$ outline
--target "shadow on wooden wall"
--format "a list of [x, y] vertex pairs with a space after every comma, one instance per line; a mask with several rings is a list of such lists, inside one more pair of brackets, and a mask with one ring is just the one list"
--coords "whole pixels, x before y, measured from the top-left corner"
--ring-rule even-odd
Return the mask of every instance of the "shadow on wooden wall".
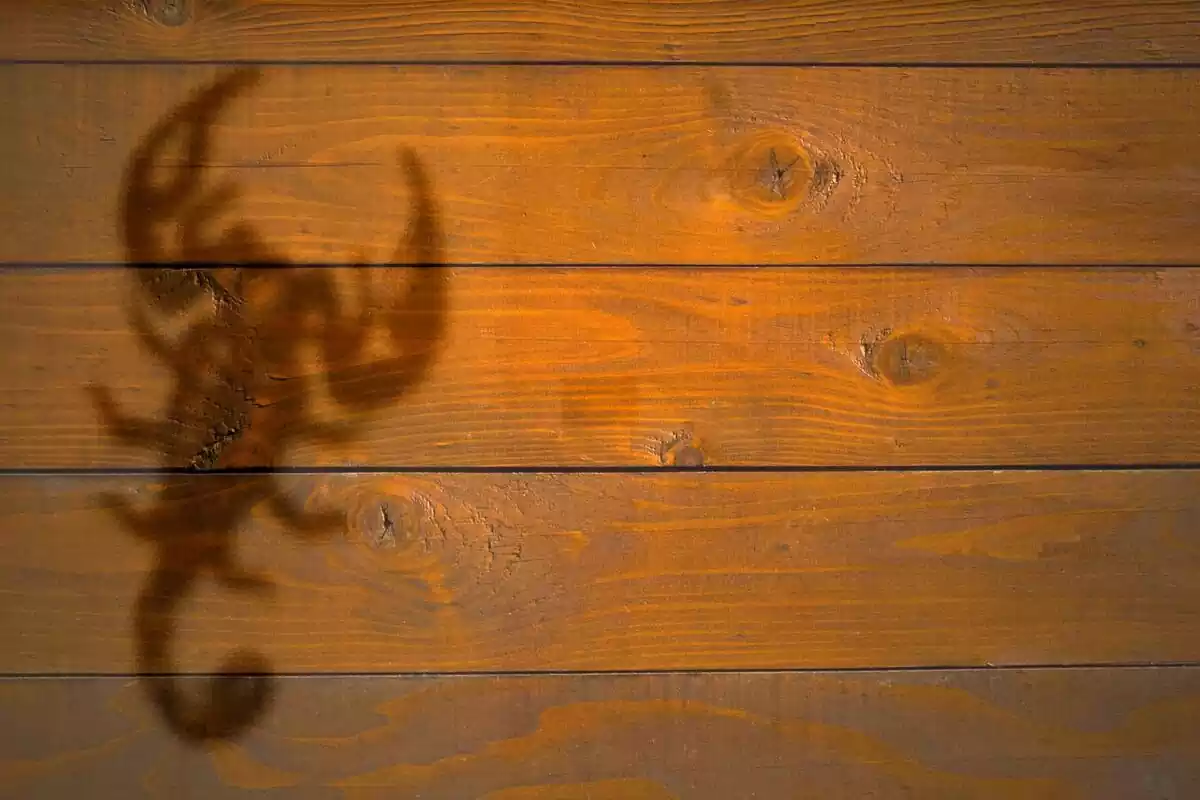
[[[243, 221], [227, 221], [238, 196], [232, 180], [211, 187], [212, 128], [232, 98], [252, 88], [260, 77], [255, 69], [240, 69], [221, 77], [157, 124], [133, 154], [126, 174], [120, 217], [133, 287], [129, 316], [142, 346], [172, 372], [174, 383], [161, 419], [134, 417], [121, 410], [108, 387], [87, 386], [107, 431], [125, 444], [160, 452], [164, 471], [197, 472], [237, 470], [251, 474], [165, 477], [149, 508], [136, 508], [127, 499], [106, 493], [101, 499], [131, 533], [154, 546], [157, 560], [140, 593], [134, 616], [140, 676], [178, 675], [171, 646], [180, 605], [205, 574], [234, 592], [269, 593], [270, 580], [239, 565], [234, 551], [237, 528], [256, 508], [264, 507], [296, 536], [320, 538], [345, 525], [342, 512], [311, 512], [279, 489], [270, 470], [281, 465], [288, 447], [304, 442], [347, 442], [363, 424], [349, 417], [392, 405], [421, 381], [436, 353], [445, 320], [446, 290], [438, 214], [425, 171], [414, 152], [402, 151], [399, 162], [412, 198], [411, 221], [394, 261], [418, 266], [399, 299], [381, 301], [371, 289], [372, 266], [350, 269], [356, 285], [351, 293], [338, 289], [333, 270], [292, 265]], [[202, 698], [189, 698], [178, 680], [143, 680], [168, 726], [188, 742], [231, 737], [249, 728], [269, 706], [273, 694], [270, 666], [261, 654], [240, 649], [227, 657]], [[319, 419], [313, 408], [315, 395], [322, 388], [341, 418]], [[183, 330], [175, 336], [163, 330], [172, 326]]]

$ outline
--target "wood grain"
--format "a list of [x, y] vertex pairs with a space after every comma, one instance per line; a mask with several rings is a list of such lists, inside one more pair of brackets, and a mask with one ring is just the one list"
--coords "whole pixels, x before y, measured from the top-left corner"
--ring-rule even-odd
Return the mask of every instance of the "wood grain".
[[[226, 796], [248, 793], [525, 800], [781, 797], [1189, 798], [1200, 794], [1200, 470], [1198, 378], [1200, 198], [1200, 2], [876, 0], [524, 1], [49, 0], [5, 3], [0, 22], [0, 146], [7, 157], [0, 252], [0, 469], [50, 471], [0, 480], [0, 796]], [[853, 467], [860, 471], [555, 473], [555, 467]], [[76, 468], [268, 468], [251, 474], [69, 475]], [[271, 468], [391, 467], [429, 471], [279, 474]], [[514, 474], [433, 470], [460, 467], [524, 468]], [[1163, 468], [1084, 470], [1089, 463]]]
[[[162, 296], [142, 282], [145, 270], [73, 269], [0, 270], [0, 375], [0, 466], [15, 468], [354, 466], [670, 466], [1183, 463], [1200, 461], [1200, 270], [959, 268], [765, 269], [629, 269], [457, 268], [442, 270], [440, 311], [401, 302], [423, 273], [414, 268], [321, 270], [346, 303], [343, 314], [325, 318], [325, 327], [357, 326], [356, 284], [369, 285], [368, 318], [376, 329], [412, 328], [413, 338], [398, 351], [433, 353], [423, 375], [412, 381], [390, 345], [325, 350], [290, 288], [312, 278], [314, 269], [215, 271], [231, 287], [244, 284], [242, 310], [247, 368], [231, 376], [227, 364], [206, 365], [207, 345], [187, 344], [189, 332], [203, 332], [214, 296], [201, 292], [190, 311], [161, 307]], [[123, 441], [86, 387], [107, 385], [118, 410], [167, 428], [166, 441]], [[182, 363], [165, 363], [130, 324], [140, 312], [184, 354]], [[347, 435], [332, 441], [301, 431], [295, 408], [326, 424], [353, 424]]]
[[344, 0], [311, 3], [246, 0], [43, 0], [4, 4], [0, 57], [11, 59], [167, 60], [406, 61], [540, 61], [563, 60], [676, 62], [941, 63], [983, 62], [1148, 63], [1200, 60], [1198, 5], [1190, 0], [1061, 0], [1051, 3], [1028, 0], [978, 0], [950, 3], [927, 0], [727, 0], [656, 2], [641, 0], [457, 0], [452, 5], [436, 0]]
[[[235, 648], [249, 647], [278, 672], [713, 669], [1200, 661], [1200, 472], [964, 472], [960, 473], [557, 475], [422, 474], [313, 476], [5, 477], [0, 515], [1, 673], [211, 672]], [[138, 669], [133, 615], [139, 593], [177, 579], [165, 618], [137, 621], [169, 642], [173, 658]], [[231, 577], [260, 573], [273, 589], [257, 594]]]
[[[1200, 85], [1187, 70], [625, 68], [535, 67], [325, 67], [318, 69], [276, 67], [251, 76], [211, 124], [212, 149], [200, 164], [168, 152], [155, 164], [163, 173], [228, 187], [231, 211], [276, 256], [294, 261], [351, 263], [387, 259], [410, 214], [396, 150], [409, 149], [424, 166], [443, 235], [442, 256], [447, 263], [682, 264], [944, 263], [1157, 264], [1194, 262], [1200, 243], [1196, 219], [1200, 184], [1200, 148], [1195, 147]], [[10, 65], [0, 70], [0, 94], [6, 97], [0, 141], [10, 165], [0, 207], [8, 229], [0, 244], [0, 262], [109, 262], [127, 259], [118, 222], [125, 162], [154, 125], [226, 71], [207, 66]]]
[[279, 701], [260, 726], [240, 741], [187, 749], [158, 729], [140, 691], [123, 679], [0, 681], [0, 709], [11, 733], [0, 748], [0, 793], [19, 798], [60, 798], [87, 786], [91, 797], [240, 797], [249, 791], [283, 793], [291, 797], [418, 797], [429, 800], [586, 800], [721, 800], [758, 797], [887, 798], [1155, 800], [1192, 798], [1200, 788], [1200, 670], [1194, 668], [775, 674], [598, 675], [466, 678], [310, 678], [281, 680]]

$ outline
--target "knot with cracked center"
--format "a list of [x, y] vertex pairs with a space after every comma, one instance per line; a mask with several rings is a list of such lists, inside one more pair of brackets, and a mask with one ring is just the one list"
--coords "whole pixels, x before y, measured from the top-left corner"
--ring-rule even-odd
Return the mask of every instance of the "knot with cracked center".
[[775, 217], [788, 215], [800, 209], [820, 209], [837, 187], [842, 173], [840, 167], [822, 152], [804, 146], [792, 136], [782, 131], [772, 130], [758, 133], [741, 143], [731, 154], [728, 168], [730, 197], [741, 207], [760, 217]]
[[909, 386], [925, 382], [933, 378], [946, 360], [945, 348], [937, 342], [921, 334], [909, 333], [885, 339], [872, 349], [871, 367], [875, 373], [895, 386]]

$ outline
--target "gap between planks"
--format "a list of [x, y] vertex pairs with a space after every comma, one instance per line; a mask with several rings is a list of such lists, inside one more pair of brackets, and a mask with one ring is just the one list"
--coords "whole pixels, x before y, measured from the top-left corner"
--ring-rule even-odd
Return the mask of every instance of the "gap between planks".
[[268, 675], [277, 680], [340, 679], [401, 680], [457, 679], [613, 677], [728, 676], [746, 675], [771, 676], [805, 675], [824, 676], [873, 674], [921, 674], [954, 673], [981, 674], [1023, 672], [1053, 673], [1094, 671], [1098, 672], [1152, 670], [1187, 670], [1200, 668], [1200, 661], [1115, 661], [1041, 664], [946, 665], [897, 666], [873, 665], [854, 667], [656, 669], [619, 670], [560, 670], [406, 671], [387, 671], [227, 672], [186, 671], [145, 673], [133, 671], [127, 673], [75, 672], [58, 673], [36, 672], [25, 673], [15, 672], [0, 673], [0, 682], [35, 681], [65, 682], [70, 681], [126, 681], [130, 679], [156, 679], [183, 678], [201, 680], [223, 676], [247, 676]]

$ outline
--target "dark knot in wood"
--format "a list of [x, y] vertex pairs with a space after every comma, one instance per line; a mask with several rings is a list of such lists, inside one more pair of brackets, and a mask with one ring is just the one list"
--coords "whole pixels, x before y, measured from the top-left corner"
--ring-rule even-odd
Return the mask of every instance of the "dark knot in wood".
[[700, 449], [691, 444], [686, 444], [673, 451], [673, 465], [678, 467], [697, 468], [704, 466], [704, 455]]
[[143, 5], [148, 16], [160, 24], [171, 27], [176, 27], [184, 24], [191, 19], [191, 5], [194, 0], [143, 0]]
[[934, 377], [945, 360], [944, 347], [933, 340], [919, 334], [904, 334], [884, 340], [873, 348], [871, 367], [875, 373], [897, 386], [907, 386], [922, 383]]

